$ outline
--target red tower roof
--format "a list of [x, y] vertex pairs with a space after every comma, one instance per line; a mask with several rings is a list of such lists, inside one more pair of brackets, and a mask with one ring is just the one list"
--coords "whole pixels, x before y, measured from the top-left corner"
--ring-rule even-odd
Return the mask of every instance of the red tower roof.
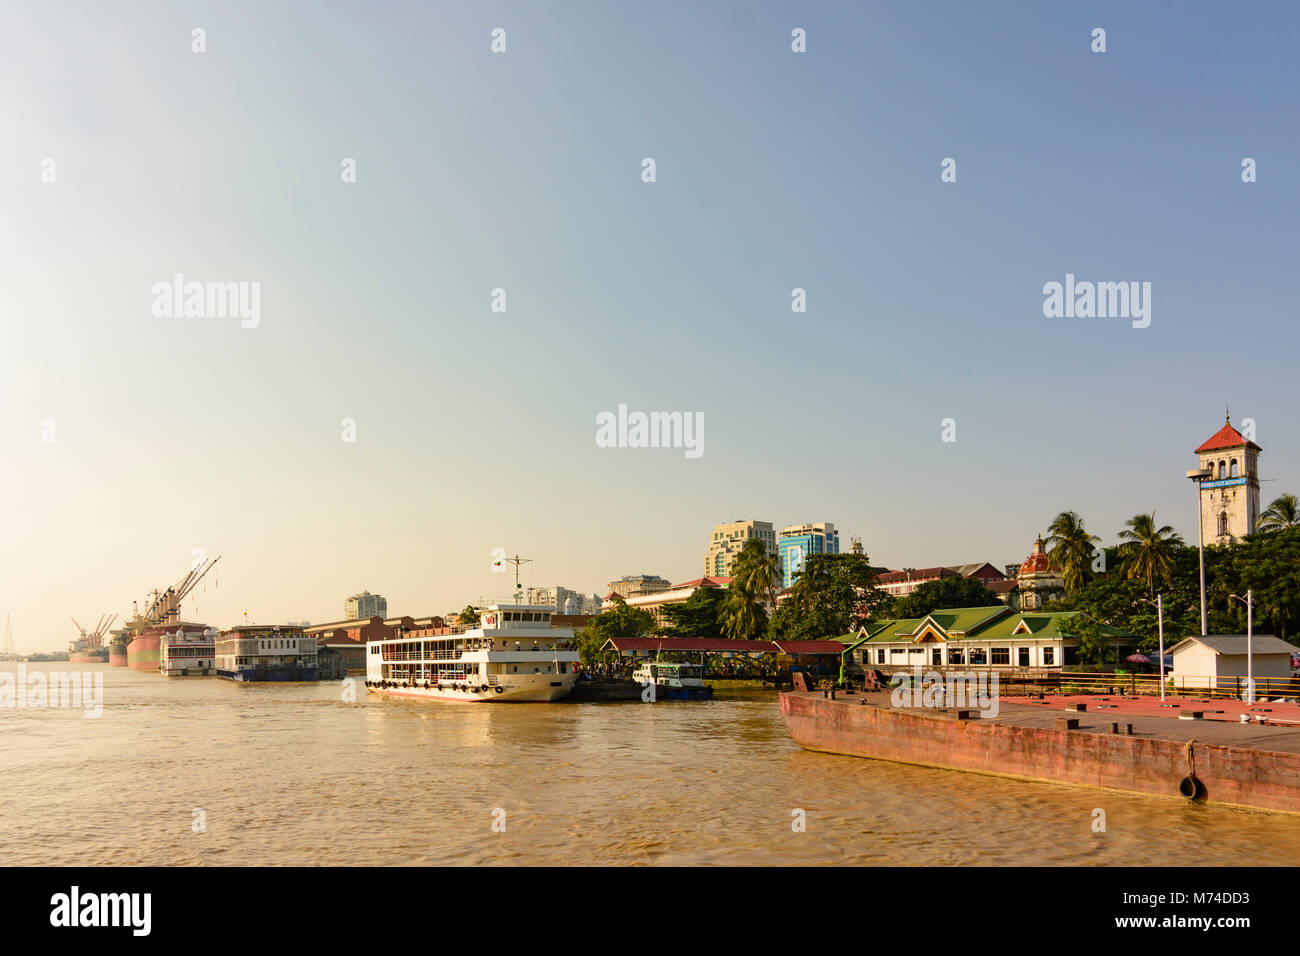
[[1210, 438], [1195, 450], [1199, 453], [1223, 449], [1247, 446], [1260, 450], [1260, 446], [1248, 440], [1229, 423], [1225, 422], [1224, 426]]

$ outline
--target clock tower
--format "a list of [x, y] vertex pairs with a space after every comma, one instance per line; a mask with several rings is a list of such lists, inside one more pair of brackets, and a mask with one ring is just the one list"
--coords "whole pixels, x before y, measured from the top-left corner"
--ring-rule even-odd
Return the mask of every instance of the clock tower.
[[1225, 425], [1197, 449], [1201, 469], [1211, 472], [1209, 476], [1200, 482], [1199, 491], [1202, 526], [1205, 544], [1224, 545], [1237, 543], [1246, 535], [1253, 533], [1260, 513], [1259, 499], [1258, 455], [1262, 449], [1235, 429], [1225, 415]]

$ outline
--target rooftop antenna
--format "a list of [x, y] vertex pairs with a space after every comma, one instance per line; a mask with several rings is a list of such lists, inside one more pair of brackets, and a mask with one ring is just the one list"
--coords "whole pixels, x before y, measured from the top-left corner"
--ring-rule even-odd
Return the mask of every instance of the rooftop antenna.
[[514, 602], [517, 606], [520, 602], [522, 586], [519, 579], [519, 574], [520, 566], [524, 563], [531, 563], [532, 559], [524, 559], [516, 554], [513, 558], [508, 557], [503, 560], [515, 566], [515, 581]]

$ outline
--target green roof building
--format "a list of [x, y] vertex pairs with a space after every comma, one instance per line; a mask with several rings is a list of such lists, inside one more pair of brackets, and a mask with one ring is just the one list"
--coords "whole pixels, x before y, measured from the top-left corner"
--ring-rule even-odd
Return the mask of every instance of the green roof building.
[[[849, 670], [878, 669], [888, 672], [915, 667], [989, 667], [1055, 669], [1077, 663], [1079, 639], [1071, 633], [1070, 621], [1080, 612], [1017, 612], [1004, 605], [999, 606], [937, 610], [924, 617], [871, 622], [856, 632], [838, 638], [846, 647], [846, 664]], [[1109, 637], [1121, 658], [1137, 645], [1139, 639], [1128, 631], [1103, 625], [1100, 632]]]

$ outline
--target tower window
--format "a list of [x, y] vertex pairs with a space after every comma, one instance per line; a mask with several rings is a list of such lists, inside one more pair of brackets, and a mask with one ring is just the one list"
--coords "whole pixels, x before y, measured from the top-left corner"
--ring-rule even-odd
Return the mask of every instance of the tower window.
[[1238, 477], [1238, 465], [1236, 459], [1232, 459], [1230, 463], [1230, 477], [1234, 478]]
[[1225, 476], [1225, 465], [1224, 461], [1220, 460], [1218, 464], [1218, 478], [1222, 480]]
[[1225, 537], [1228, 533], [1228, 517], [1226, 511], [1220, 513], [1218, 520], [1218, 534]]

